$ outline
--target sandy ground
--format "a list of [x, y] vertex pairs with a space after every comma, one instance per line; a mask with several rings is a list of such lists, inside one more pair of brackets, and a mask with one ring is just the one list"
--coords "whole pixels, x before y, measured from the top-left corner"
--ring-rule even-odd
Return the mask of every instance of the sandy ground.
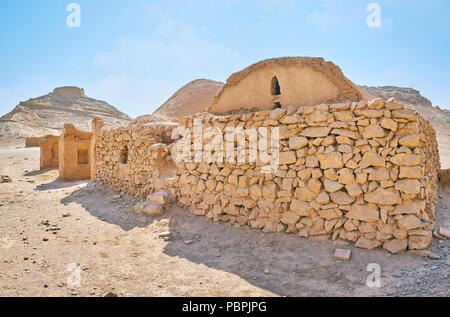
[[[134, 215], [132, 208], [137, 199], [132, 197], [113, 198], [118, 194], [104, 186], [79, 182], [72, 183], [59, 181], [57, 170], [39, 171], [39, 148], [27, 149], [11, 142], [0, 146], [0, 175], [9, 175], [14, 182], [0, 185], [0, 296], [101, 296], [107, 292], [113, 292], [121, 296], [448, 296], [450, 283], [448, 255], [450, 243], [446, 240], [434, 239], [430, 250], [441, 259], [435, 260], [410, 254], [392, 255], [380, 250], [368, 251], [352, 247], [345, 247], [353, 250], [351, 262], [333, 261], [333, 254], [337, 246], [329, 242], [306, 239], [291, 235], [264, 234], [248, 229], [241, 229], [225, 224], [216, 224], [195, 216], [176, 206], [169, 208], [163, 216], [155, 218]], [[440, 187], [441, 199], [437, 216], [440, 226], [450, 227], [450, 189]], [[382, 288], [367, 288], [366, 279], [372, 273], [365, 270], [370, 263], [380, 264]], [[163, 241], [158, 234], [169, 230], [172, 235], [171, 241]], [[79, 285], [71, 285], [70, 281], [75, 281], [79, 270]], [[185, 240], [192, 240], [193, 244], [185, 245]]]

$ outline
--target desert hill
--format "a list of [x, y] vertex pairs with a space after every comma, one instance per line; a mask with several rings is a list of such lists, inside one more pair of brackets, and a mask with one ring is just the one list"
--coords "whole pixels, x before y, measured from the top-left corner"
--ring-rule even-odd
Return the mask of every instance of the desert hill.
[[94, 117], [100, 117], [104, 120], [106, 125], [114, 126], [119, 125], [126, 124], [132, 120], [129, 116], [121, 112], [114, 107], [105, 102], [90, 98], [85, 95], [83, 88], [71, 87], [61, 87], [48, 94], [37, 98], [33, 98], [23, 102], [16, 106], [14, 110], [0, 118], [0, 136], [15, 137], [20, 137], [41, 136], [47, 134], [59, 134], [65, 123], [72, 123], [79, 129], [87, 131], [91, 130], [90, 123]]
[[152, 114], [143, 116], [137, 118], [136, 122], [174, 121], [175, 121], [187, 115], [192, 115], [204, 111], [212, 102], [214, 98], [223, 87], [225, 83], [203, 79], [199, 79], [188, 83], [176, 92], [162, 105]]

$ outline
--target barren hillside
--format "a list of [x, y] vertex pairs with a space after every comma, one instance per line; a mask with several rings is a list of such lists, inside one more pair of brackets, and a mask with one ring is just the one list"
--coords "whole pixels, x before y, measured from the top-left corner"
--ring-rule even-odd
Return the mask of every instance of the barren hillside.
[[47, 134], [59, 134], [65, 123], [72, 123], [79, 129], [87, 131], [91, 130], [90, 123], [94, 117], [100, 117], [104, 120], [106, 125], [119, 125], [128, 123], [131, 119], [129, 116], [121, 112], [114, 107], [105, 102], [93, 99], [85, 96], [84, 90], [76, 87], [62, 87], [56, 89], [51, 93], [37, 98], [33, 98], [23, 102], [16, 106], [14, 110], [0, 118], [0, 136], [13, 137], [22, 137], [39, 136]]
[[135, 120], [138, 122], [169, 121], [175, 121], [187, 115], [192, 115], [204, 111], [212, 102], [214, 98], [222, 88], [224, 85], [223, 83], [204, 79], [199, 79], [188, 83], [180, 89], [174, 94], [151, 115], [147, 115], [139, 117]]

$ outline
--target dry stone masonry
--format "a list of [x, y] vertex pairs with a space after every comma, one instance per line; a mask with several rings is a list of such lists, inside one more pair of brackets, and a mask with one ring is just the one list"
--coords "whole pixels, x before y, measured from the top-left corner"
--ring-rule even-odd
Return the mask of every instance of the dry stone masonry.
[[[205, 113], [181, 119], [178, 125], [194, 132], [194, 122], [202, 121], [202, 129], [213, 127], [223, 130], [229, 127], [240, 127], [244, 129], [267, 127], [279, 127], [279, 168], [272, 173], [261, 173], [261, 163], [199, 162], [173, 162], [172, 153], [175, 146], [169, 138], [176, 124], [133, 124], [116, 130], [101, 128], [96, 135], [94, 179], [111, 185], [116, 191], [148, 198], [148, 202], [135, 207], [138, 212], [158, 215], [162, 211], [154, 205], [159, 200], [164, 202], [176, 199], [177, 203], [195, 214], [216, 222], [225, 222], [238, 226], [246, 226], [266, 232], [289, 233], [304, 237], [314, 237], [326, 240], [341, 240], [353, 243], [358, 247], [369, 249], [381, 247], [393, 253], [416, 249], [425, 249], [431, 244], [437, 199], [437, 173], [440, 168], [439, 156], [435, 132], [430, 123], [393, 98], [385, 102], [381, 99], [365, 101], [282, 108], [240, 114], [216, 115]], [[166, 190], [171, 196], [166, 199], [160, 190]], [[253, 144], [246, 139], [246, 151]], [[192, 149], [197, 140], [192, 138]]]

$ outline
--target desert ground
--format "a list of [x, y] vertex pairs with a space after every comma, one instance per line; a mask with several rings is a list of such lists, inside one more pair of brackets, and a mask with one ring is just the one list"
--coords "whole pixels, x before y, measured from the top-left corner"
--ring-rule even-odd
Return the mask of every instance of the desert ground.
[[[13, 182], [0, 184], [0, 296], [103, 296], [108, 293], [120, 296], [364, 296], [449, 296], [449, 241], [435, 238], [429, 251], [432, 258], [411, 254], [392, 255], [380, 249], [369, 251], [350, 246], [343, 247], [352, 250], [352, 259], [347, 262], [333, 260], [334, 249], [342, 246], [329, 242], [307, 239], [292, 235], [265, 234], [249, 229], [236, 228], [226, 224], [216, 224], [195, 216], [175, 205], [167, 209], [163, 216], [154, 218], [134, 214], [132, 206], [139, 200], [133, 197], [119, 196], [105, 185], [86, 182], [65, 182], [58, 180], [58, 170], [39, 170], [39, 148], [25, 148], [23, 140], [0, 143], [0, 175], [8, 175]], [[439, 226], [450, 227], [450, 188], [439, 185], [440, 202], [436, 217]], [[369, 263], [380, 264], [382, 285], [379, 289], [366, 287], [366, 279], [372, 273], [366, 270]], [[74, 273], [74, 263], [79, 265], [80, 283], [75, 286], [70, 283]], [[171, 237], [167, 242], [158, 236], [164, 232], [171, 232]], [[444, 167], [449, 165], [443, 159]]]

